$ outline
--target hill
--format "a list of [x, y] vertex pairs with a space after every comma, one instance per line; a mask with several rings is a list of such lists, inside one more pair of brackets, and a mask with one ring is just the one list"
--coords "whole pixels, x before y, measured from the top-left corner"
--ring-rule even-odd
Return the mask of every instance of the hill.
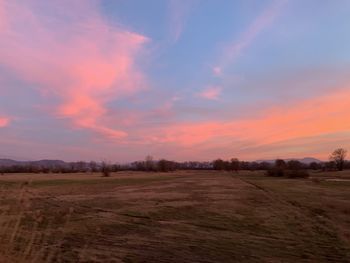
[[52, 166], [66, 167], [70, 164], [61, 160], [47, 160], [29, 161], [18, 161], [10, 159], [0, 159], [0, 166], [6, 167], [13, 166], [18, 166], [31, 165], [43, 167], [54, 167]]

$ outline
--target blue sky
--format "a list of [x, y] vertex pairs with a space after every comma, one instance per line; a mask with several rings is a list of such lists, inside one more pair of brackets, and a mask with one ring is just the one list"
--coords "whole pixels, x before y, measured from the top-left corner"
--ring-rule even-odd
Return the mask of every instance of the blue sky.
[[68, 160], [92, 160], [128, 161], [140, 159], [149, 154], [157, 158], [207, 160], [236, 157], [250, 160], [266, 158], [314, 156], [324, 160], [335, 147], [350, 147], [349, 110], [347, 106], [350, 94], [349, 78], [350, 60], [350, 2], [346, 0], [305, 1], [297, 0], [254, 0], [242, 1], [186, 0], [112, 1], [108, 0], [68, 1], [31, 0], [27, 2], [2, 0], [0, 4], [0, 132], [0, 155], [27, 159], [56, 158]]

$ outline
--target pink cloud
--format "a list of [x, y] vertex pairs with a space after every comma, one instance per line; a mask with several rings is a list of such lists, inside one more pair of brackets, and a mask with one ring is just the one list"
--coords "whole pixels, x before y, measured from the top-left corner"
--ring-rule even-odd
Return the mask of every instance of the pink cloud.
[[221, 76], [222, 74], [222, 68], [218, 66], [214, 67], [213, 66], [212, 71], [215, 76]]
[[211, 86], [213, 87], [209, 87], [202, 91], [203, 92], [198, 93], [198, 96], [205, 99], [212, 100], [218, 100], [220, 95], [222, 91], [222, 88], [218, 86]]
[[[236, 146], [240, 149], [248, 148], [253, 149], [259, 147], [263, 148], [266, 153], [273, 145], [284, 143], [284, 150], [279, 149], [279, 154], [283, 154], [285, 150], [294, 145], [301, 140], [310, 140], [310, 138], [319, 138], [321, 140], [331, 134], [345, 133], [350, 134], [350, 124], [347, 120], [350, 113], [348, 108], [350, 95], [349, 89], [341, 89], [328, 94], [289, 105], [281, 105], [277, 107], [269, 108], [260, 113], [256, 113], [256, 117], [252, 118], [233, 121], [208, 121], [197, 123], [179, 123], [171, 125], [158, 130], [159, 131], [152, 130], [148, 140], [154, 143], [181, 145], [184, 147], [195, 147], [197, 153], [201, 149], [213, 147], [231, 148]], [[308, 151], [318, 145], [317, 141], [309, 147]], [[299, 153], [303, 151], [299, 149]], [[256, 152], [253, 153], [257, 156]]]
[[5, 127], [9, 125], [10, 121], [10, 119], [6, 117], [0, 117], [0, 128], [3, 127]]
[[[0, 39], [3, 47], [0, 51], [0, 64], [11, 69], [21, 78], [35, 85], [41, 93], [48, 94], [58, 99], [59, 103], [56, 107], [57, 116], [71, 120], [75, 127], [88, 129], [108, 137], [121, 138], [127, 136], [126, 132], [120, 130], [116, 127], [110, 127], [103, 120], [108, 111], [107, 103], [137, 92], [146, 86], [145, 80], [140, 70], [136, 67], [135, 63], [147, 38], [141, 35], [130, 32], [125, 29], [107, 24], [98, 12], [97, 1], [33, 1], [19, 2], [14, 0], [10, 2], [0, 1], [0, 7], [1, 21], [6, 21], [6, 26], [0, 27]], [[46, 13], [41, 13], [41, 9], [45, 9]]]

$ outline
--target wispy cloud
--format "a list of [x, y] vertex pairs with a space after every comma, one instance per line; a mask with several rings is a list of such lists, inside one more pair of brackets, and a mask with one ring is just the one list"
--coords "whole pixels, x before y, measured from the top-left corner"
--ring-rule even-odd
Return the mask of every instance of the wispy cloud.
[[134, 93], [145, 87], [144, 77], [135, 64], [143, 45], [148, 40], [144, 36], [130, 32], [120, 27], [113, 27], [106, 23], [98, 11], [97, 1], [15, 1], [0, 1], [0, 7], [2, 26], [0, 30], [1, 45], [0, 54], [0, 65], [13, 71], [20, 79], [37, 85], [38, 89], [54, 97], [59, 100], [56, 110], [57, 116], [70, 119], [76, 127], [88, 129], [112, 138], [121, 138], [128, 135], [116, 127], [110, 127], [104, 121], [104, 117], [108, 112], [107, 103], [126, 95]]
[[208, 87], [199, 93], [197, 95], [202, 98], [210, 100], [218, 100], [221, 94], [222, 90], [223, 89], [219, 86], [211, 86], [209, 87]]
[[183, 32], [191, 10], [194, 6], [196, 4], [196, 0], [178, 1], [180, 0], [170, 0], [169, 4], [170, 16], [170, 32], [171, 38], [173, 42], [177, 42], [181, 36]]
[[218, 63], [213, 69], [220, 69], [220, 72], [230, 64], [234, 63], [237, 59], [254, 41], [261, 33], [273, 23], [277, 16], [281, 13], [282, 9], [289, 0], [273, 0], [270, 5], [265, 8], [262, 12], [235, 41], [228, 45]]

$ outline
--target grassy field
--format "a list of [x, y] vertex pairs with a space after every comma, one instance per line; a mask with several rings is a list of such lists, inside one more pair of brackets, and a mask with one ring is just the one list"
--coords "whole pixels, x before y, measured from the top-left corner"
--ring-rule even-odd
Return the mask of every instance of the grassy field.
[[29, 174], [0, 175], [0, 262], [187, 262], [350, 262], [350, 172], [334, 173], [314, 173], [310, 179], [297, 179], [271, 178], [264, 176], [262, 172], [243, 172], [237, 173], [206, 171], [182, 171], [170, 173], [121, 172], [104, 179], [98, 174], [33, 175]]

